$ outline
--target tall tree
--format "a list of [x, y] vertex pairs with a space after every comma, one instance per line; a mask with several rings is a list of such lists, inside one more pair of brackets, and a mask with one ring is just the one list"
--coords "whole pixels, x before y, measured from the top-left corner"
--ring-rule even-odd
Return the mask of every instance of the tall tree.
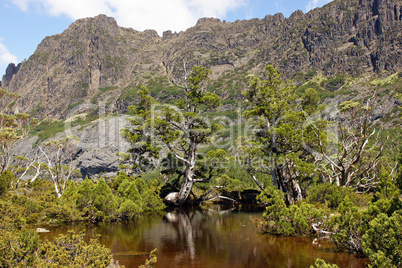
[[324, 164], [332, 171], [328, 176], [329, 181], [335, 183], [339, 186], [352, 187], [361, 191], [367, 191], [375, 187], [378, 183], [377, 176], [380, 159], [384, 145], [381, 135], [381, 128], [376, 125], [371, 116], [371, 108], [369, 104], [370, 98], [365, 106], [355, 101], [346, 101], [341, 103], [338, 108], [338, 114], [334, 124], [336, 132], [328, 133], [329, 140], [332, 150], [329, 150], [323, 141], [317, 130], [316, 133], [319, 143], [319, 151]]
[[123, 128], [120, 134], [125, 137], [132, 147], [128, 151], [127, 153], [118, 153], [118, 155], [122, 157], [122, 160], [129, 163], [129, 166], [125, 166], [128, 170], [130, 174], [144, 171], [152, 165], [152, 159], [159, 158], [159, 152], [161, 149], [156, 142], [150, 128], [152, 125], [151, 120], [154, 115], [152, 112], [156, 103], [153, 97], [149, 96], [149, 90], [143, 86], [137, 91], [138, 99], [137, 104], [129, 107], [129, 110], [135, 114], [128, 119], [133, 127], [129, 128]]
[[78, 137], [74, 136], [68, 136], [58, 140], [50, 140], [45, 143], [45, 147], [43, 150], [39, 145], [39, 149], [45, 158], [46, 164], [45, 170], [46, 170], [48, 174], [51, 181], [53, 182], [55, 190], [59, 198], [60, 198], [66, 189], [67, 181], [75, 177], [79, 177], [80, 175], [79, 170], [75, 169], [73, 165], [73, 161], [77, 150]]
[[266, 79], [261, 79], [255, 76], [251, 77], [249, 88], [244, 94], [248, 108], [242, 114], [251, 120], [256, 128], [251, 136], [251, 140], [243, 137], [240, 141], [240, 148], [248, 148], [247, 143], [252, 145], [252, 150], [246, 150], [247, 154], [252, 154], [258, 156], [259, 160], [248, 166], [248, 172], [257, 171], [270, 173], [273, 185], [285, 193], [285, 199], [288, 204], [302, 199], [301, 179], [310, 177], [314, 172], [314, 157], [310, 150], [314, 143], [311, 134], [311, 129], [306, 122], [306, 114], [311, 114], [320, 108], [320, 99], [313, 89], [308, 89], [302, 98], [298, 97], [292, 84], [281, 79], [281, 76], [273, 66], [267, 65], [266, 70]]
[[137, 106], [130, 109], [140, 116], [140, 120], [133, 120], [134, 130], [123, 130], [123, 134], [132, 142], [138, 143], [135, 147], [136, 153], [147, 152], [149, 156], [157, 156], [158, 147], [156, 141], [166, 146], [173, 157], [178, 160], [176, 170], [181, 180], [181, 186], [179, 192], [172, 193], [167, 196], [165, 200], [170, 203], [176, 205], [182, 205], [187, 201], [194, 183], [199, 182], [208, 181], [214, 174], [208, 169], [206, 178], [202, 167], [198, 166], [198, 150], [200, 145], [209, 143], [214, 134], [223, 129], [221, 125], [209, 122], [205, 114], [206, 112], [218, 107], [221, 103], [220, 97], [208, 91], [207, 88], [211, 71], [205, 67], [199, 66], [193, 67], [191, 72], [187, 69], [187, 65], [184, 63], [183, 77], [180, 79], [175, 79], [175, 84], [183, 90], [185, 94], [184, 99], [178, 100], [174, 106], [170, 105], [142, 105], [145, 103], [153, 103], [153, 99], [148, 94], [146, 89], [142, 88], [139, 93], [139, 102]]

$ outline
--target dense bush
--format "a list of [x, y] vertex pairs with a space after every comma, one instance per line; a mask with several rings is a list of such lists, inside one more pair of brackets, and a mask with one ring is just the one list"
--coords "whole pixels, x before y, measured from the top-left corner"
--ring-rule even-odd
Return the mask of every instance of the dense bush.
[[266, 191], [259, 196], [259, 200], [264, 203], [268, 204], [265, 213], [263, 214], [264, 220], [260, 222], [260, 227], [263, 231], [271, 234], [296, 236], [309, 235], [313, 234], [312, 224], [315, 223], [322, 222], [327, 213], [324, 209], [317, 208], [313, 205], [304, 202], [297, 204], [286, 206], [284, 199], [284, 193], [272, 187], [269, 187]]
[[344, 201], [339, 205], [337, 214], [332, 216], [329, 222], [333, 233], [332, 238], [337, 248], [341, 251], [347, 251], [351, 253], [356, 253], [363, 256], [362, 247], [362, 236], [366, 230], [368, 221], [366, 215], [363, 211], [360, 211], [358, 207], [353, 205], [353, 204], [347, 196]]
[[[383, 170], [377, 190], [373, 198], [368, 204], [368, 208], [360, 208], [352, 203], [352, 201], [347, 196], [337, 209], [337, 213], [329, 220], [328, 225], [334, 233], [332, 239], [339, 250], [353, 252], [362, 255], [369, 255], [376, 263], [380, 263], [380, 260], [387, 262], [389, 261], [383, 258], [382, 253], [373, 254], [369, 254], [370, 250], [364, 249], [369, 247], [368, 236], [374, 235], [380, 235], [384, 236], [384, 244], [381, 244], [377, 249], [384, 247], [386, 250], [386, 240], [387, 232], [382, 226], [393, 224], [394, 228], [399, 228], [395, 220], [401, 220], [397, 216], [393, 216], [394, 221], [391, 222], [387, 219], [393, 215], [400, 215], [402, 211], [402, 201], [399, 188], [396, 186], [394, 178], [388, 173]], [[401, 236], [395, 235], [392, 239], [396, 238], [397, 243], [401, 244]], [[366, 238], [366, 242], [362, 243], [364, 235]], [[377, 264], [372, 267], [383, 267]], [[377, 236], [376, 241], [381, 240]], [[382, 228], [382, 231], [377, 231]], [[364, 248], [364, 243], [367, 245]], [[390, 232], [393, 232], [391, 228]]]
[[368, 229], [362, 238], [363, 242], [363, 249], [364, 251], [370, 259], [369, 267], [375, 268], [382, 267], [396, 267], [402, 267], [402, 218], [401, 214], [396, 212], [390, 217], [383, 213], [380, 214], [371, 221]]
[[78, 209], [83, 212], [83, 216], [93, 222], [102, 221], [129, 220], [146, 212], [157, 212], [165, 207], [160, 197], [158, 195], [160, 189], [151, 183], [147, 183], [140, 178], [132, 178], [122, 172], [108, 184], [102, 179], [97, 182], [85, 179], [78, 188], [76, 202]]
[[84, 238], [84, 233], [75, 234], [75, 233], [71, 231], [66, 235], [61, 234], [57, 237], [54, 242], [46, 242], [38, 249], [37, 258], [35, 258], [33, 263], [34, 267], [78, 267], [107, 267], [110, 263], [113, 256], [110, 249], [100, 244], [97, 238], [91, 239], [89, 243], [85, 243]]
[[20, 230], [16, 229], [11, 229], [7, 230], [3, 230], [0, 239], [0, 267], [8, 267], [12, 268], [17, 267], [30, 267], [35, 259], [35, 253], [39, 248], [41, 243], [39, 237], [35, 231], [27, 229]]
[[14, 175], [13, 173], [9, 171], [4, 171], [0, 176], [0, 196], [1, 196], [10, 188], [10, 184], [13, 179], [14, 179]]
[[[102, 221], [131, 220], [147, 212], [157, 212], [165, 207], [159, 196], [159, 187], [157, 183], [145, 181], [140, 178], [134, 178], [122, 173], [107, 183], [103, 179], [96, 181], [86, 179], [81, 183], [69, 182], [62, 197], [58, 198], [51, 182], [39, 178], [34, 182], [12, 191], [4, 191], [0, 199], [0, 267], [58, 267], [62, 266], [75, 267], [105, 267], [110, 264], [111, 256], [110, 250], [99, 244], [98, 239], [92, 240], [88, 244], [84, 242], [82, 233], [78, 234], [71, 233], [59, 236], [54, 242], [41, 242], [37, 233], [33, 230], [28, 229], [28, 224], [46, 223], [51, 224], [76, 221], [89, 220], [93, 222]], [[2, 173], [8, 176], [2, 176], [4, 182], [9, 182], [12, 178], [12, 173]], [[154, 257], [150, 263], [157, 261]]]
[[52, 183], [38, 178], [35, 182], [9, 192], [4, 192], [0, 202], [0, 212], [4, 209], [4, 213], [0, 215], [0, 222], [4, 224], [12, 221], [21, 223], [18, 225], [46, 223], [49, 224], [54, 224], [88, 220], [92, 222], [107, 221], [130, 220], [136, 217], [140, 216], [144, 213], [160, 211], [165, 207], [159, 195], [160, 188], [157, 183], [145, 181], [140, 178], [134, 178], [122, 173], [107, 183], [102, 179], [95, 181], [87, 179], [80, 183], [68, 182], [66, 189], [61, 198], [58, 198], [54, 190]]
[[323, 204], [327, 205], [330, 209], [336, 209], [345, 198], [347, 196], [354, 204], [358, 206], [367, 204], [369, 200], [368, 195], [356, 194], [353, 188], [347, 187], [340, 187], [335, 184], [327, 183], [323, 183], [321, 184], [317, 184], [311, 187], [308, 191], [307, 201], [314, 204]]

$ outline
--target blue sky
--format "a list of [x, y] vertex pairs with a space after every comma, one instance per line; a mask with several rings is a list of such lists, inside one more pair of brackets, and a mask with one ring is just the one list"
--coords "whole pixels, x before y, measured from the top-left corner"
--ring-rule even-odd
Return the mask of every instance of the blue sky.
[[316, 7], [320, 7], [332, 0], [0, 0], [0, 80], [9, 62], [19, 63], [33, 54], [38, 44], [47, 36], [61, 33], [76, 19], [95, 16], [99, 14], [105, 14], [115, 18], [120, 26], [132, 28], [141, 31], [148, 29], [156, 29], [160, 35], [164, 30], [181, 31], [194, 25], [200, 17], [213, 17], [228, 21], [256, 18], [262, 18], [269, 14], [282, 13], [287, 17], [296, 10], [308, 11]]

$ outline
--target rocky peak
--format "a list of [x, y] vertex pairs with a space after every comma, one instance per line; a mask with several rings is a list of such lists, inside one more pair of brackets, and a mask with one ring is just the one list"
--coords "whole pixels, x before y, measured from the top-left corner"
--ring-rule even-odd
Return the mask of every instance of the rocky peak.
[[221, 20], [216, 18], [212, 18], [208, 17], [210, 18], [201, 18], [197, 21], [196, 26], [212, 24], [221, 23]]
[[279, 24], [285, 21], [286, 20], [283, 14], [281, 13], [277, 13], [273, 15], [268, 15], [263, 18], [267, 21], [271, 22], [275, 25]]
[[163, 40], [169, 39], [173, 37], [173, 34], [171, 30], [167, 30], [169, 31], [164, 31], [162, 36]]
[[237, 97], [243, 86], [234, 82], [242, 80], [242, 75], [249, 71], [264, 70], [264, 66], [272, 63], [287, 79], [298, 73], [305, 73], [311, 70], [320, 70], [324, 76], [332, 76], [343, 73], [354, 75], [385, 71], [395, 72], [402, 70], [402, 5], [400, 0], [335, 0], [321, 8], [315, 9], [305, 14], [301, 11], [295, 11], [288, 19], [282, 14], [268, 15], [263, 19], [242, 20], [231, 23], [223, 23], [219, 19], [209, 18], [201, 18], [195, 26], [177, 34], [167, 30], [161, 38], [153, 29], [142, 32], [118, 26], [115, 19], [103, 15], [78, 20], [69, 26], [63, 33], [45, 38], [38, 47], [34, 54], [15, 71], [11, 66], [2, 83], [8, 85], [9, 91], [18, 93], [21, 97], [14, 106], [21, 110], [63, 119], [70, 114], [98, 104], [107, 105], [113, 110], [124, 111], [133, 99], [132, 94], [139, 86], [146, 85], [157, 98], [176, 98], [171, 81], [172, 76], [180, 75], [180, 68], [185, 60], [191, 65], [204, 65], [214, 71], [213, 80], [218, 82], [216, 87], [217, 92], [221, 92], [223, 100]]
[[109, 32], [120, 32], [119, 27], [116, 20], [113, 18], [102, 14], [97, 16], [80, 19], [71, 24], [68, 28], [67, 31], [76, 31], [77, 29], [81, 29], [85, 31], [89, 31], [93, 30]]
[[297, 20], [302, 18], [304, 14], [303, 11], [299, 10], [297, 10], [291, 14], [288, 19], [291, 20]]
[[20, 62], [18, 65], [13, 64], [15, 63], [10, 63], [6, 69], [5, 75], [3, 75], [2, 79], [0, 82], [0, 87], [7, 87], [9, 84], [13, 76], [19, 71], [21, 64]]

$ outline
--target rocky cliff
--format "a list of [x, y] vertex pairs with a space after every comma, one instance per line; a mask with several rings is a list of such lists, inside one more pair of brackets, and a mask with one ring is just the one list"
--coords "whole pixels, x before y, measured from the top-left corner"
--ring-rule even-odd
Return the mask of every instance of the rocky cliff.
[[208, 18], [200, 19], [196, 25], [181, 33], [165, 32], [162, 37], [152, 30], [141, 32], [130, 29], [119, 27], [114, 19], [102, 15], [92, 18], [80, 19], [69, 26], [63, 33], [45, 38], [38, 46], [34, 54], [18, 68], [14, 66], [3, 78], [2, 86], [7, 87], [9, 91], [18, 93], [21, 97], [11, 109], [32, 113], [41, 118], [48, 116], [64, 119], [74, 114], [97, 108], [101, 105], [106, 106], [109, 111], [124, 111], [131, 102], [133, 91], [141, 85], [147, 85], [153, 94], [161, 100], [178, 97], [170, 80], [179, 74], [183, 61], [196, 65], [201, 64], [213, 70], [214, 89], [226, 101], [237, 97], [244, 86], [242, 82], [247, 72], [260, 72], [266, 64], [272, 64], [284, 74], [286, 78], [297, 78], [297, 74], [318, 70], [328, 77], [340, 74], [358, 75], [385, 71], [396, 72], [402, 69], [402, 3], [398, 0], [336, 0], [323, 7], [304, 14], [300, 11], [295, 12], [287, 19], [281, 14], [269, 15], [264, 18], [232, 22], [223, 22], [217, 19]]

